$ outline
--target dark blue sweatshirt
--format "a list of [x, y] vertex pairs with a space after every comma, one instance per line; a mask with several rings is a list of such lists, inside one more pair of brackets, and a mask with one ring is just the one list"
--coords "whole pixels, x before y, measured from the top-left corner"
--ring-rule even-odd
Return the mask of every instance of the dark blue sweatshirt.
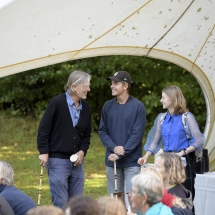
[[100, 124], [98, 132], [101, 140], [106, 150], [105, 162], [106, 166], [113, 167], [113, 162], [108, 161], [108, 157], [114, 150], [115, 146], [123, 146], [125, 151], [125, 156], [118, 156], [121, 158], [117, 162], [117, 167], [122, 168], [136, 166], [140, 166], [137, 163], [138, 158], [142, 157], [142, 138], [143, 138], [146, 121], [146, 111], [143, 103], [136, 99], [130, 96], [128, 100], [125, 104], [119, 104], [115, 98], [106, 102], [103, 107], [102, 110]]

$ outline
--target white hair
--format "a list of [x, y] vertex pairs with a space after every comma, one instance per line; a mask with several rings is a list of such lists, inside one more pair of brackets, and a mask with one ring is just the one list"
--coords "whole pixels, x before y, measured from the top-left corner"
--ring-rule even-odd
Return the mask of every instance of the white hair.
[[1, 184], [6, 185], [13, 185], [14, 181], [14, 173], [13, 169], [10, 164], [4, 161], [0, 161], [0, 177], [2, 181], [1, 180]]
[[77, 70], [76, 70], [72, 72], [69, 77], [67, 83], [64, 88], [68, 93], [69, 94], [71, 94], [73, 91], [72, 86], [80, 85], [82, 83], [89, 83], [91, 79], [91, 75], [85, 72]]
[[147, 203], [151, 206], [161, 201], [163, 194], [163, 183], [162, 181], [157, 179], [155, 176], [148, 174], [137, 174], [139, 175], [135, 175], [131, 180], [132, 186], [137, 191], [137, 195], [141, 196], [143, 195], [147, 195]]

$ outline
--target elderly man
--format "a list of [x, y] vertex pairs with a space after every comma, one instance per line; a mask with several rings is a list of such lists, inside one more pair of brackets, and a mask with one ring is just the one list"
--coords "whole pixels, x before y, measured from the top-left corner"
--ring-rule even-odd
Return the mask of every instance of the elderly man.
[[91, 75], [85, 72], [76, 70], [71, 73], [65, 86], [65, 93], [62, 93], [52, 98], [49, 103], [39, 125], [38, 132], [37, 144], [40, 155], [39, 154], [40, 166], [46, 166], [48, 174], [50, 187], [50, 191], [53, 205], [64, 209], [69, 198], [72, 197], [83, 194], [84, 186], [84, 173], [83, 162], [90, 144], [91, 130], [91, 112], [89, 104], [85, 100], [90, 89], [90, 85]]
[[11, 207], [15, 215], [26, 215], [28, 210], [32, 208], [36, 207], [36, 205], [34, 201], [31, 198], [21, 191], [14, 186], [13, 187], [14, 177], [14, 173], [13, 169], [10, 164], [4, 161], [0, 161], [0, 195], [4, 197]]

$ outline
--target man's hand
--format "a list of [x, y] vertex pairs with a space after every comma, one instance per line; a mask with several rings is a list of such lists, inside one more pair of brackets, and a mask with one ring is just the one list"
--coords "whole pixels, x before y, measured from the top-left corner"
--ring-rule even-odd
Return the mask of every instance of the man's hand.
[[120, 155], [124, 155], [125, 153], [124, 148], [121, 146], [116, 146], [114, 149], [114, 153]]
[[81, 165], [83, 162], [84, 157], [84, 153], [81, 149], [80, 151], [76, 153], [78, 157], [78, 158], [74, 165], [75, 166]]
[[119, 157], [115, 154], [113, 153], [109, 155], [108, 160], [113, 162], [119, 159]]
[[40, 162], [40, 166], [41, 166], [45, 167], [47, 163], [49, 158], [49, 154], [40, 154], [39, 157]]

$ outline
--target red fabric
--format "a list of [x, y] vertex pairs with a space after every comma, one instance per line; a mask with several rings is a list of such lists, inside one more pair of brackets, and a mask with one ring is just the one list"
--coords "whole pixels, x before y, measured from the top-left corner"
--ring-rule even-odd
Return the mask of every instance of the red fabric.
[[164, 187], [164, 192], [161, 202], [165, 205], [171, 208], [173, 205], [174, 196], [173, 195], [168, 193], [166, 189]]

